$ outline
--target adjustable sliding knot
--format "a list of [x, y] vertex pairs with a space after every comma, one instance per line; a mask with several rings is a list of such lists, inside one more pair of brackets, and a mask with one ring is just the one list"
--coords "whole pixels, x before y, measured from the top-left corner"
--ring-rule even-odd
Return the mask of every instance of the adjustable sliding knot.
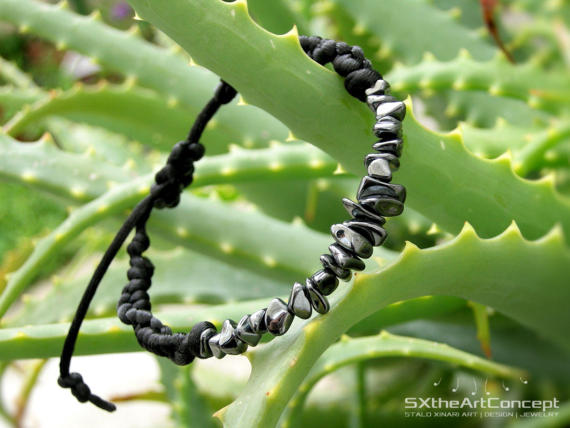
[[193, 163], [201, 158], [204, 153], [204, 149], [203, 145], [197, 142], [181, 141], [176, 144], [168, 157], [167, 164], [155, 174], [155, 183], [151, 188], [151, 196], [154, 202], [154, 206], [158, 208], [162, 208], [166, 207], [171, 208], [177, 206], [180, 201], [180, 195], [184, 188], [191, 184], [193, 177], [194, 167]]
[[58, 384], [64, 388], [70, 388], [73, 395], [81, 402], [85, 402], [89, 401], [101, 409], [109, 411], [113, 411], [116, 409], [115, 405], [98, 397], [90, 392], [90, 388], [83, 382], [82, 376], [78, 373], [74, 372], [67, 375], [58, 377]]
[[351, 46], [343, 42], [338, 42], [316, 36], [299, 36], [301, 46], [307, 55], [312, 59], [322, 65], [332, 63], [334, 70], [341, 76], [345, 78], [344, 84], [346, 89], [351, 95], [364, 102], [366, 101], [366, 90], [374, 85], [374, 83], [383, 77], [377, 71], [373, 70], [370, 61], [365, 58], [363, 50], [357, 46]]

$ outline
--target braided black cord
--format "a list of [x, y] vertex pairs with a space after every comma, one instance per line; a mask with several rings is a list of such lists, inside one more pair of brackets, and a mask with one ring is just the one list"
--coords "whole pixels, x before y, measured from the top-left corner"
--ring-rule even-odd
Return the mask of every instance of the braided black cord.
[[70, 388], [79, 401], [89, 401], [108, 411], [115, 410], [114, 405], [92, 394], [78, 373], [69, 373], [70, 361], [80, 327], [98, 285], [118, 250], [134, 227], [135, 234], [127, 249], [130, 259], [130, 267], [127, 273], [129, 281], [123, 290], [117, 306], [117, 313], [122, 322], [132, 326], [140, 346], [157, 355], [167, 357], [180, 366], [188, 364], [196, 358], [223, 357], [227, 354], [238, 354], [257, 344], [265, 332], [280, 336], [287, 331], [294, 317], [309, 318], [313, 309], [321, 314], [329, 311], [329, 304], [325, 297], [336, 289], [339, 278], [346, 281], [352, 276], [351, 270], [363, 270], [364, 262], [360, 259], [372, 256], [372, 247], [381, 244], [387, 236], [382, 226], [385, 221], [384, 216], [398, 215], [402, 211], [406, 193], [402, 185], [391, 184], [391, 170], [398, 167], [401, 148], [401, 122], [405, 113], [405, 105], [387, 94], [389, 86], [371, 66], [360, 47], [321, 38], [300, 36], [300, 44], [309, 57], [322, 65], [330, 62], [337, 73], [345, 78], [345, 87], [350, 94], [369, 105], [378, 114], [374, 132], [380, 139], [373, 147], [380, 153], [368, 155], [365, 160], [369, 175], [363, 178], [358, 193], [359, 204], [343, 198], [343, 204], [353, 218], [341, 224], [332, 225], [331, 230], [336, 242], [329, 247], [331, 253], [320, 256], [323, 269], [309, 277], [304, 285], [295, 282], [288, 303], [275, 298], [268, 307], [242, 318], [239, 323], [226, 319], [219, 335], [213, 323], [203, 322], [194, 325], [189, 333], [175, 333], [152, 314], [150, 298], [147, 292], [151, 285], [154, 266], [143, 254], [149, 248], [150, 242], [145, 226], [153, 207], [172, 208], [178, 205], [182, 190], [192, 182], [193, 164], [203, 156], [204, 148], [198, 141], [207, 123], [221, 105], [230, 102], [237, 92], [223, 80], [213, 97], [198, 116], [186, 140], [176, 144], [169, 156], [167, 163], [157, 174], [149, 195], [138, 204], [118, 232], [94, 273], [79, 305], [65, 342], [61, 357], [59, 385]]
[[[134, 309], [140, 307], [150, 310], [150, 304], [144, 286], [148, 289], [153, 268], [149, 260], [139, 256], [148, 246], [148, 240], [144, 228], [152, 208], [174, 207], [179, 204], [181, 191], [192, 182], [193, 162], [201, 158], [205, 149], [198, 141], [206, 125], [221, 105], [229, 103], [237, 93], [233, 87], [222, 80], [213, 97], [199, 114], [186, 139], [176, 144], [168, 159], [167, 165], [157, 173], [150, 194], [136, 206], [121, 227], [99, 263], [81, 299], [65, 340], [60, 359], [60, 374], [58, 382], [61, 387], [70, 388], [74, 396], [81, 402], [89, 401], [106, 411], [115, 411], [115, 405], [92, 394], [79, 373], [70, 373], [70, 364], [80, 328], [93, 298], [102, 279], [123, 243], [134, 227], [138, 228], [131, 247], [131, 272], [129, 279], [136, 280], [135, 276], [140, 276], [141, 280], [135, 283], [141, 288], [133, 289], [135, 302]], [[148, 337], [154, 340], [154, 336], [148, 336], [142, 314], [136, 318], [141, 319], [140, 328], [141, 333], [136, 335], [140, 342]], [[142, 293], [146, 295], [147, 303], [137, 301]], [[170, 349], [173, 344], [164, 339], [164, 347]], [[143, 280], [141, 272], [148, 275], [148, 281]], [[150, 348], [157, 349], [153, 342]]]

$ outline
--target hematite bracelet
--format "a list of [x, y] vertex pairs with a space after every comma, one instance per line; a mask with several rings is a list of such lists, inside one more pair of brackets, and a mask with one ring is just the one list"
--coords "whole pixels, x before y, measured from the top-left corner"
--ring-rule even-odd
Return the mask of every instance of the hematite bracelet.
[[321, 65], [331, 63], [338, 74], [345, 78], [345, 87], [351, 95], [367, 103], [377, 117], [373, 130], [379, 140], [371, 147], [378, 153], [368, 154], [364, 161], [368, 174], [361, 181], [357, 195], [358, 203], [345, 198], [341, 201], [352, 218], [331, 227], [332, 236], [336, 242], [329, 246], [330, 253], [319, 257], [323, 268], [307, 278], [305, 284], [295, 282], [287, 303], [278, 298], [273, 299], [267, 307], [252, 314], [244, 315], [238, 323], [229, 319], [224, 321], [220, 333], [212, 323], [206, 321], [195, 324], [189, 333], [174, 333], [151, 313], [151, 305], [148, 293], [154, 268], [150, 260], [142, 255], [149, 247], [150, 241], [146, 231], [146, 223], [153, 208], [174, 208], [179, 204], [181, 192], [192, 182], [195, 162], [203, 156], [205, 147], [198, 141], [205, 127], [221, 105], [229, 103], [238, 92], [222, 80], [213, 97], [199, 114], [186, 139], [176, 144], [170, 154], [166, 165], [157, 173], [149, 194], [134, 209], [120, 229], [97, 267], [82, 297], [65, 341], [61, 355], [59, 385], [70, 390], [80, 402], [89, 401], [102, 409], [113, 411], [115, 406], [90, 392], [79, 373], [70, 373], [69, 367], [79, 329], [102, 277], [130, 232], [135, 229], [134, 238], [127, 248], [131, 266], [127, 273], [129, 282], [124, 288], [117, 306], [118, 316], [123, 323], [132, 325], [140, 345], [154, 354], [167, 357], [180, 366], [188, 364], [196, 358], [223, 357], [227, 354], [242, 354], [250, 346], [256, 346], [266, 331], [275, 336], [286, 334], [295, 316], [306, 319], [315, 311], [324, 315], [330, 308], [327, 298], [337, 287], [340, 280], [349, 281], [353, 270], [361, 271], [366, 266], [362, 260], [372, 255], [373, 247], [381, 245], [386, 238], [385, 217], [398, 215], [402, 212], [406, 194], [404, 186], [391, 183], [392, 171], [398, 168], [402, 146], [401, 123], [405, 115], [405, 104], [389, 95], [389, 85], [377, 71], [373, 70], [360, 47], [321, 38], [300, 36], [300, 44], [307, 55]]

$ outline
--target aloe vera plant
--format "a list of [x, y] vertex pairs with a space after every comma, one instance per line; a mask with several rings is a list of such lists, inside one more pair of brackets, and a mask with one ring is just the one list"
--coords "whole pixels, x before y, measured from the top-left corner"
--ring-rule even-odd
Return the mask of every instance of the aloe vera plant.
[[[0, 49], [0, 176], [5, 208], [0, 208], [1, 241], [19, 243], [0, 255], [0, 379], [15, 389], [16, 405], [0, 400], [0, 416], [13, 426], [25, 426], [35, 409], [30, 398], [47, 360], [58, 356], [90, 269], [128, 211], [148, 193], [156, 172], [172, 147], [184, 134], [221, 77], [239, 91], [240, 99], [221, 110], [203, 134], [207, 154], [196, 166], [195, 180], [176, 209], [154, 213], [149, 223], [156, 273], [151, 295], [156, 313], [175, 331], [185, 331], [204, 319], [217, 325], [264, 307], [274, 295], [286, 298], [294, 281], [300, 281], [318, 267], [319, 255], [330, 245], [329, 225], [344, 218], [341, 196], [352, 197], [365, 170], [361, 161], [370, 148], [372, 123], [366, 107], [347, 94], [338, 75], [305, 56], [297, 37], [312, 32], [359, 46], [392, 85], [392, 93], [407, 101], [402, 166], [395, 175], [408, 191], [405, 213], [387, 222], [388, 245], [376, 249], [365, 270], [337, 290], [328, 314], [295, 321], [287, 335], [250, 348], [244, 359], [228, 356], [223, 375], [210, 363], [181, 368], [159, 360], [161, 390], [135, 391], [117, 401], [153, 401], [170, 409], [170, 425], [182, 427], [419, 426], [492, 426], [489, 417], [420, 418], [405, 406], [404, 397], [558, 400], [560, 406], [547, 415], [530, 415], [523, 425], [514, 414], [493, 418], [494, 426], [566, 426], [570, 421], [570, 311], [570, 90], [569, 67], [570, 7], [564, 2], [503, 1], [494, 13], [500, 36], [516, 63], [509, 62], [487, 30], [479, 2], [411, 0], [234, 0], [129, 0], [133, 18], [130, 29], [113, 17], [107, 2], [46, 2], [38, 0], [0, 0], [0, 20], [7, 28], [0, 38], [19, 41], [15, 49]], [[116, 318], [116, 305], [128, 262], [122, 252], [103, 282], [79, 335], [76, 355], [142, 352], [130, 328]], [[40, 41], [43, 51], [58, 52], [53, 70], [59, 84], [46, 83], [39, 65], [26, 58], [25, 46]], [[62, 56], [80, 54], [97, 66], [86, 79], [67, 75]], [[21, 385], [14, 386], [9, 374], [13, 367], [24, 367]], [[26, 200], [56, 214], [31, 213]], [[252, 367], [246, 381], [235, 372], [245, 364]], [[16, 224], [38, 223], [33, 232]], [[68, 397], [68, 405], [83, 409]]]

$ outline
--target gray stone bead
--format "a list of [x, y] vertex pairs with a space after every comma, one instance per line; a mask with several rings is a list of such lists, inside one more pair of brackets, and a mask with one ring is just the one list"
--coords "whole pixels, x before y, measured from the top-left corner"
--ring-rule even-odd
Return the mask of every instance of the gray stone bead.
[[287, 304], [278, 298], [274, 298], [268, 306], [265, 315], [265, 322], [268, 332], [276, 336], [279, 336], [285, 334], [289, 328], [295, 316], [289, 311]]
[[328, 300], [320, 293], [314, 287], [310, 279], [307, 279], [306, 284], [309, 295], [313, 309], [317, 312], [321, 314], [325, 314], [330, 310], [330, 306]]
[[250, 324], [253, 332], [262, 334], [268, 331], [265, 322], [265, 317], [266, 309], [262, 309], [250, 315]]
[[289, 298], [287, 307], [288, 305], [289, 312], [293, 313], [300, 318], [307, 319], [311, 316], [312, 312], [311, 301], [310, 303], [308, 292], [305, 286], [301, 284], [296, 282], [293, 286]]
[[313, 283], [315, 287], [322, 295], [327, 296], [333, 293], [337, 288], [339, 283], [338, 279], [333, 272], [327, 269], [316, 271], [310, 278]]
[[209, 346], [210, 349], [214, 357], [218, 359], [224, 358], [226, 354], [222, 351], [221, 347], [219, 342], [220, 334], [216, 334], [210, 338], [208, 342]]
[[388, 216], [396, 216], [402, 213], [404, 208], [404, 204], [398, 200], [393, 198], [387, 197], [370, 196], [370, 197], [360, 199], [360, 202], [373, 208], [383, 215]]
[[366, 258], [370, 257], [372, 255], [373, 247], [371, 242], [367, 238], [343, 224], [335, 224], [331, 226], [331, 233], [334, 238], [340, 245], [361, 257]]
[[365, 90], [365, 94], [368, 96], [369, 95], [383, 95], [389, 93], [390, 89], [390, 84], [386, 81], [382, 79], [378, 79], [373, 86]]
[[251, 346], [256, 346], [259, 342], [262, 336], [262, 333], [255, 333], [251, 325], [250, 319], [250, 315], [244, 315], [238, 323], [235, 331], [238, 338], [244, 342]]
[[361, 271], [365, 268], [365, 263], [359, 258], [354, 254], [347, 250], [339, 244], [331, 244], [328, 248], [337, 264], [341, 267], [354, 270]]
[[199, 358], [208, 358], [213, 355], [209, 345], [209, 341], [211, 337], [213, 337], [217, 333], [216, 329], [210, 328], [203, 331], [200, 336], [199, 343]]
[[379, 138], [395, 137], [397, 138], [401, 137], [401, 132], [402, 126], [401, 121], [390, 116], [385, 116], [377, 121], [373, 129], [375, 135]]
[[367, 104], [372, 111], [372, 112], [376, 113], [377, 109], [381, 104], [386, 103], [394, 102], [398, 101], [395, 97], [388, 95], [368, 95], [367, 98]]
[[386, 238], [387, 234], [385, 230], [374, 222], [362, 221], [355, 219], [343, 222], [347, 226], [360, 232], [367, 235], [372, 240], [373, 246], [378, 246], [382, 244]]
[[347, 198], [343, 198], [342, 201], [343, 205], [349, 214], [355, 218], [359, 218], [368, 219], [382, 226], [385, 222], [385, 218], [381, 216], [373, 210], [365, 206], [355, 202]]
[[401, 121], [404, 119], [406, 112], [406, 108], [405, 104], [401, 101], [394, 101], [390, 102], [385, 102], [379, 105], [376, 110], [376, 118], [380, 119], [387, 116], [390, 116]]
[[402, 149], [403, 143], [402, 139], [393, 139], [385, 141], [378, 141], [371, 147], [375, 150], [381, 153], [390, 153], [396, 156], [401, 156]]
[[227, 354], [236, 355], [244, 353], [248, 347], [246, 343], [237, 337], [235, 329], [237, 325], [233, 320], [226, 319], [224, 322], [218, 339], [220, 347], [223, 352]]
[[399, 169], [400, 163], [398, 157], [391, 153], [380, 153], [376, 154], [368, 154], [365, 158], [364, 163], [366, 167], [369, 167], [375, 160], [382, 159], [387, 161], [392, 171], [395, 171]]
[[349, 281], [352, 277], [350, 269], [346, 269], [338, 266], [334, 258], [329, 254], [323, 254], [320, 258], [321, 263], [323, 267], [328, 269], [332, 271], [338, 278], [344, 281]]
[[387, 216], [395, 216], [402, 212], [406, 196], [405, 188], [399, 184], [386, 183], [371, 177], [365, 176], [361, 181], [357, 196], [360, 203], [369, 206], [381, 214]]
[[371, 196], [372, 195], [376, 195], [393, 197], [397, 199], [401, 202], [405, 202], [406, 196], [406, 192], [404, 186], [397, 184], [383, 182], [371, 177], [365, 176], [361, 181], [358, 191], [358, 198]]

